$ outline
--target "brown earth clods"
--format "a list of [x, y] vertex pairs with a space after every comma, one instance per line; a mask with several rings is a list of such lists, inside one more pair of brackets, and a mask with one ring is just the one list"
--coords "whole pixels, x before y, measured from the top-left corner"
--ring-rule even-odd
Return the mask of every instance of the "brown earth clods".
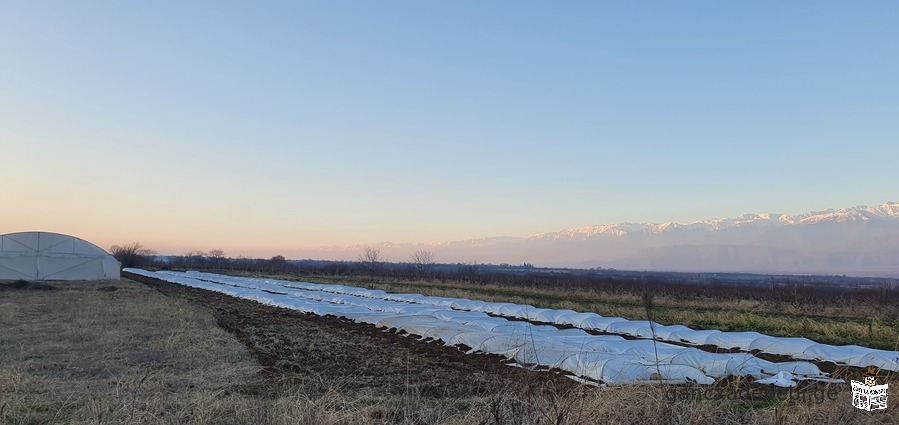
[[130, 274], [128, 278], [145, 283], [167, 296], [182, 298], [210, 308], [220, 326], [237, 337], [259, 361], [267, 378], [286, 384], [292, 380], [317, 381], [323, 389], [337, 387], [350, 391], [365, 389], [397, 394], [412, 393], [419, 397], [489, 397], [508, 390], [510, 386], [525, 383], [539, 383], [540, 390], [560, 393], [572, 389], [577, 383], [558, 374], [507, 366], [509, 361], [501, 356], [482, 354], [470, 355], [455, 347], [449, 347], [437, 342], [426, 342], [414, 337], [341, 318], [317, 315], [264, 305], [253, 301]]

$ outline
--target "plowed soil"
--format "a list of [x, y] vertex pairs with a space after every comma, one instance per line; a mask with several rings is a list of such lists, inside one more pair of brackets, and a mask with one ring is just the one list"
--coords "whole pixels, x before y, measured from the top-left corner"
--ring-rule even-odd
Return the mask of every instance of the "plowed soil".
[[[131, 279], [145, 283], [167, 296], [180, 298], [211, 309], [219, 325], [243, 342], [260, 363], [267, 378], [285, 384], [298, 379], [307, 385], [316, 381], [324, 388], [338, 387], [351, 391], [365, 389], [397, 394], [411, 393], [419, 397], [455, 398], [460, 397], [486, 397], [506, 392], [512, 387], [523, 388], [522, 383], [537, 384], [541, 391], [564, 392], [577, 384], [571, 380], [553, 373], [531, 371], [506, 365], [510, 362], [500, 356], [480, 354], [469, 355], [457, 348], [445, 346], [438, 342], [425, 342], [409, 336], [336, 317], [314, 315], [265, 305], [209, 291], [192, 288], [129, 274]], [[279, 386], [275, 385], [259, 391], [276, 391]]]

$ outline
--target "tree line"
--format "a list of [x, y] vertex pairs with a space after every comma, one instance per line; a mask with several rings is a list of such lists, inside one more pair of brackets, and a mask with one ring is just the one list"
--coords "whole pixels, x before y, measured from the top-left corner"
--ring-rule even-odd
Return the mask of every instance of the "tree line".
[[718, 274], [620, 271], [612, 269], [564, 269], [538, 268], [526, 263], [517, 266], [469, 263], [438, 263], [436, 253], [424, 250], [413, 252], [407, 261], [392, 262], [375, 247], [364, 246], [354, 261], [302, 260], [288, 260], [280, 254], [270, 258], [228, 257], [222, 249], [189, 252], [183, 255], [161, 256], [137, 243], [113, 246], [110, 251], [125, 267], [138, 267], [150, 269], [193, 270], [216, 272], [236, 272], [302, 276], [333, 276], [376, 277], [396, 279], [426, 279], [506, 286], [641, 294], [649, 292], [674, 298], [691, 299], [701, 298], [774, 300], [788, 302], [798, 307], [804, 304], [841, 304], [896, 307], [899, 303], [899, 284], [894, 280], [816, 276], [747, 276], [735, 273], [729, 277]]

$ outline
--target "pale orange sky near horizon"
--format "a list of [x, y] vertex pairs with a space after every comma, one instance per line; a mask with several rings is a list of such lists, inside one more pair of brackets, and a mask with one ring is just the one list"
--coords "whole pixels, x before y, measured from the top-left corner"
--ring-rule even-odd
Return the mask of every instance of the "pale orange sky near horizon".
[[895, 162], [899, 155], [899, 42], [899, 2], [858, 7], [844, 2], [705, 3], [691, 6], [672, 2], [597, 2], [545, 3], [495, 2], [407, 3], [277, 2], [263, 4], [206, 2], [66, 2], [0, 2], [0, 188], [0, 232], [51, 231], [79, 237], [101, 246], [137, 242], [166, 255], [221, 248], [229, 254], [268, 257], [324, 246], [455, 241], [497, 236], [524, 236], [598, 224], [629, 222], [684, 222], [762, 212], [794, 213], [897, 201]]
[[[161, 220], [147, 220], [145, 216], [126, 215], [128, 209], [109, 206], [101, 215], [90, 209], [67, 210], [66, 214], [54, 213], [49, 217], [20, 210], [8, 215], [0, 228], [0, 234], [28, 231], [45, 231], [72, 235], [88, 241], [108, 250], [112, 245], [138, 242], [159, 254], [178, 255], [199, 251], [207, 252], [213, 249], [223, 249], [229, 257], [246, 256], [256, 258], [269, 258], [275, 255], [284, 255], [292, 259], [310, 258], [319, 259], [352, 259], [356, 254], [355, 250], [345, 248], [366, 244], [385, 242], [402, 243], [421, 243], [442, 242], [496, 236], [529, 236], [534, 233], [513, 235], [487, 234], [461, 239], [450, 239], [426, 241], [418, 240], [384, 240], [358, 243], [351, 239], [342, 244], [315, 244], [316, 236], [303, 234], [288, 227], [257, 234], [249, 234], [241, 227], [230, 228], [216, 220], [202, 220], [199, 226], [190, 217], [174, 214]], [[319, 247], [331, 248], [330, 252], [344, 250], [345, 255], [334, 258], [326, 258], [316, 254]], [[19, 227], [10, 227], [10, 223], [24, 223]], [[882, 203], [870, 203], [867, 205], [878, 205]], [[545, 231], [563, 230], [559, 228]], [[788, 212], [799, 213], [804, 211]]]

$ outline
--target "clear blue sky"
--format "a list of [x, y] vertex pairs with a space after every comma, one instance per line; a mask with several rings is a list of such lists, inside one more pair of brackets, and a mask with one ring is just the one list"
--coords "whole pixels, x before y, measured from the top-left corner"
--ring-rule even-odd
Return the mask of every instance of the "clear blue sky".
[[179, 2], [7, 1], [0, 4], [0, 141], [4, 198], [0, 231], [45, 230], [74, 234], [103, 245], [136, 241], [168, 253], [222, 247], [230, 254], [271, 255], [288, 248], [383, 242], [427, 242], [504, 235], [520, 236], [571, 227], [627, 221], [687, 221], [755, 212], [793, 212], [899, 200], [899, 3], [890, 1], [692, 2], [565, 1], [427, 2]]

